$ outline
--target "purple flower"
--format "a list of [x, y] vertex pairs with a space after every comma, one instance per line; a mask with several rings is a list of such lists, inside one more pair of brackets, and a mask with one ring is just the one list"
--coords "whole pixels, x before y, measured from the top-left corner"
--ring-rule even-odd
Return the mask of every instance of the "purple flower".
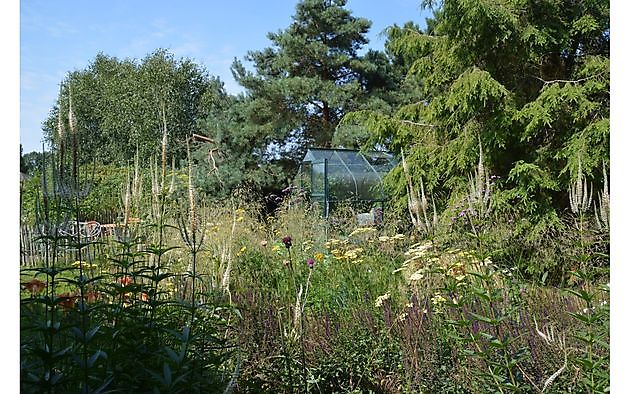
[[312, 269], [314, 267], [315, 261], [313, 258], [309, 258], [307, 261], [307, 263], [308, 267]]
[[282, 241], [287, 249], [290, 249], [292, 245], [292, 238], [289, 236], [285, 236], [282, 240]]

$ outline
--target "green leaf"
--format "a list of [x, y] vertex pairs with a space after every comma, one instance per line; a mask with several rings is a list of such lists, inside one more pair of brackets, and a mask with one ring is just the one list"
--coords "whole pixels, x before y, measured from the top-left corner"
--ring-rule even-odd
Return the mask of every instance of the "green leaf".
[[569, 312], [568, 314], [574, 318], [583, 322], [590, 325], [591, 324], [596, 321], [595, 317], [591, 315], [578, 313]]
[[470, 312], [470, 315], [477, 320], [480, 321], [490, 324], [494, 325], [495, 324], [495, 320], [488, 317], [483, 316], [472, 312]]
[[163, 366], [163, 371], [164, 381], [165, 385], [170, 387], [172, 383], [172, 374], [170, 366], [168, 363], [164, 363]]
[[104, 352], [100, 350], [99, 350], [89, 357], [87, 365], [88, 368], [92, 368], [94, 365], [94, 364], [99, 357], [104, 357], [102, 358], [107, 359], [107, 354]]
[[594, 294], [592, 294], [582, 289], [575, 291], [577, 290], [570, 289], [566, 289], [567, 292], [576, 296], [583, 300], [589, 305], [591, 304], [594, 298]]

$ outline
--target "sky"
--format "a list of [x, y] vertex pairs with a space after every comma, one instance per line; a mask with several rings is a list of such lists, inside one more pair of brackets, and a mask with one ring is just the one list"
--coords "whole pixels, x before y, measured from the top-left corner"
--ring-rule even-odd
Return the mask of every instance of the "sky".
[[[176, 2], [171, 0], [135, 1], [121, 0], [97, 1], [63, 0], [22, 0], [20, 4], [20, 139], [25, 153], [41, 150], [42, 138], [41, 126], [55, 102], [60, 84], [69, 72], [86, 68], [99, 52], [120, 58], [141, 59], [158, 48], [166, 48], [178, 58], [186, 57], [205, 67], [210, 75], [219, 76], [229, 94], [236, 94], [243, 91], [231, 76], [230, 67], [235, 57], [242, 60], [248, 51], [262, 49], [271, 45], [266, 34], [287, 28], [292, 21], [297, 0], [274, 0], [264, 1], [242, 0], [218, 1], [184, 0]], [[382, 49], [386, 38], [381, 34], [385, 28], [395, 23], [401, 25], [410, 20], [423, 26], [426, 17], [431, 13], [420, 8], [420, 0], [349, 0], [346, 7], [357, 17], [363, 17], [373, 21], [368, 36], [370, 42], [365, 48]]]

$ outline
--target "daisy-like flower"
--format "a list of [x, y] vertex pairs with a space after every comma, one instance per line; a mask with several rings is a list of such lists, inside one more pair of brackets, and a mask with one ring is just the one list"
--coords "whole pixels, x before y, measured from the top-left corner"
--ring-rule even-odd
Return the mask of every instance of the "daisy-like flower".
[[418, 281], [424, 278], [423, 272], [424, 272], [423, 270], [419, 270], [415, 272], [409, 277], [410, 282], [411, 281]]
[[389, 299], [391, 295], [390, 292], [388, 292], [383, 295], [377, 297], [375, 301], [375, 307], [381, 307], [383, 304], [383, 302]]

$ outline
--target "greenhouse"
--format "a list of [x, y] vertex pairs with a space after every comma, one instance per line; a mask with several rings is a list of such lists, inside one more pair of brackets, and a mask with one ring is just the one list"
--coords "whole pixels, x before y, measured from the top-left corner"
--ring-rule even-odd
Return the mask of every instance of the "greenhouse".
[[324, 217], [328, 217], [332, 204], [342, 201], [351, 201], [374, 207], [379, 205], [382, 213], [383, 202], [387, 200], [382, 181], [384, 176], [397, 164], [392, 154], [384, 152], [371, 152], [363, 153], [356, 150], [320, 148], [309, 148], [301, 164], [299, 176], [300, 185], [310, 198], [312, 202], [321, 203]]

